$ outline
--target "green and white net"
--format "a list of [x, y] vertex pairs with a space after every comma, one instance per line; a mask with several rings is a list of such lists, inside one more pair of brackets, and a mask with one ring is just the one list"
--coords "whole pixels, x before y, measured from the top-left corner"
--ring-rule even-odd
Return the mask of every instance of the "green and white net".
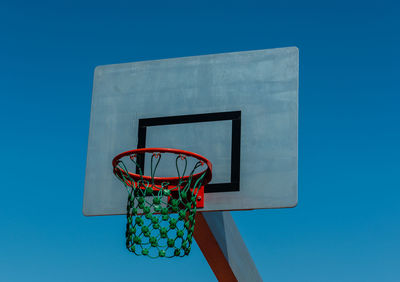
[[[126, 236], [126, 248], [137, 255], [147, 256], [151, 258], [166, 257], [183, 257], [190, 253], [195, 223], [196, 205], [199, 190], [203, 183], [207, 171], [198, 175], [197, 170], [204, 166], [204, 162], [196, 159], [192, 169], [188, 171], [188, 157], [182, 154], [176, 155], [175, 161], [176, 175], [173, 181], [161, 181], [168, 178], [155, 177], [163, 154], [151, 152], [150, 163], [150, 177], [143, 175], [143, 169], [139, 164], [138, 157], [145, 157], [146, 153], [142, 153], [134, 154], [119, 159], [114, 169], [114, 173], [124, 185], [128, 192]], [[137, 175], [130, 173], [132, 167], [136, 168]]]

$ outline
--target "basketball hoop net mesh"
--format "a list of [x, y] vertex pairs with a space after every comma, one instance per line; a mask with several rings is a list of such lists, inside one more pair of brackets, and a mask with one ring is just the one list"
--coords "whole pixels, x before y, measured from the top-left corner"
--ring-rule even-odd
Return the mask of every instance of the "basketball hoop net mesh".
[[[162, 154], [153, 152], [150, 161], [150, 167], [151, 173], [150, 177], [143, 177], [143, 169], [139, 164], [137, 154], [132, 154], [128, 157], [119, 159], [114, 169], [114, 173], [124, 185], [128, 192], [126, 235], [126, 248], [137, 255], [147, 256], [151, 258], [166, 257], [183, 257], [190, 253], [195, 222], [196, 204], [199, 190], [202, 185], [206, 172], [195, 178], [192, 178], [198, 168], [203, 166], [205, 162], [198, 160], [191, 171], [186, 175], [188, 161], [185, 155], [178, 154], [175, 161], [177, 175], [175, 183], [155, 181], [157, 168], [162, 158]], [[125, 161], [136, 167], [140, 177], [136, 179], [128, 170]]]

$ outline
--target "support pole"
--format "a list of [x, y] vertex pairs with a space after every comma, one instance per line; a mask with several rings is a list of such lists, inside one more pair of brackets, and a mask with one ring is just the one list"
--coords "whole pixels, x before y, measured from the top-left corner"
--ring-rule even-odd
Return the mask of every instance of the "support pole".
[[227, 281], [250, 281], [254, 282], [262, 280], [236, 225], [229, 211], [222, 212], [196, 212], [196, 220], [194, 233], [194, 237], [202, 252], [218, 280], [222, 282]]

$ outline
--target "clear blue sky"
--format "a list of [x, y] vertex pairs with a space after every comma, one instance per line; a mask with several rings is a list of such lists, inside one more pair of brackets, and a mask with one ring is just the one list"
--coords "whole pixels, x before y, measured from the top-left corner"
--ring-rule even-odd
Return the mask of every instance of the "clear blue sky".
[[0, 281], [153, 281], [160, 276], [166, 281], [206, 281], [215, 279], [197, 245], [188, 258], [172, 260], [151, 260], [134, 256], [124, 249], [124, 216], [85, 218], [81, 213], [89, 120], [93, 69], [98, 65], [226, 52], [293, 46], [300, 48], [299, 206], [293, 209], [232, 213], [247, 245], [265, 281], [400, 281], [400, 174], [399, 51], [399, 5], [392, 1], [197, 1], [108, 1], [9, 1], [0, 2], [0, 117], [1, 123], [0, 154], [1, 197], [0, 205]]

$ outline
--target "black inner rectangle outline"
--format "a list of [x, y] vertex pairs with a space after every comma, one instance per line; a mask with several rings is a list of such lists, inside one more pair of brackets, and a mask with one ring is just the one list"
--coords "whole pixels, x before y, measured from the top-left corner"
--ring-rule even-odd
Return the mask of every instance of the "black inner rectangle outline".
[[[228, 183], [216, 183], [205, 185], [205, 193], [218, 192], [240, 191], [240, 159], [241, 137], [241, 111], [233, 111], [229, 112], [223, 112], [199, 114], [174, 116], [139, 119], [138, 134], [138, 141], [137, 148], [146, 148], [146, 137], [147, 127], [164, 125], [181, 124], [207, 122], [212, 122], [228, 120], [232, 120], [231, 145], [231, 181]], [[144, 159], [143, 155], [139, 155], [137, 160], [140, 167], [144, 167]], [[138, 169], [136, 173], [139, 173]]]

